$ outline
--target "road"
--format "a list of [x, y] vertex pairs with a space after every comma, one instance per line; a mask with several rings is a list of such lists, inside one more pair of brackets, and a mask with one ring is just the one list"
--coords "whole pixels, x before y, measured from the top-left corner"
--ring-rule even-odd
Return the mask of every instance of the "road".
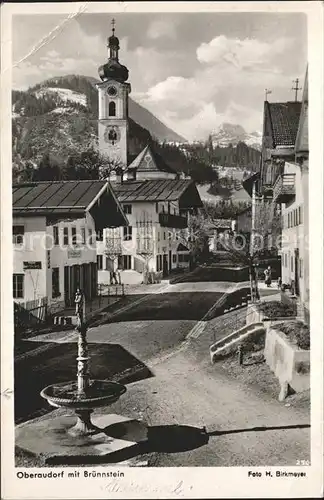
[[[205, 314], [233, 284], [228, 283], [187, 283], [165, 286], [161, 292], [147, 295], [138, 294], [129, 296], [124, 304], [115, 309], [113, 315], [108, 314], [103, 317], [101, 325], [88, 329], [89, 350], [91, 355], [91, 376], [102, 379], [113, 378], [128, 382], [152, 376], [146, 366], [145, 361], [161, 353], [171, 350], [180, 344]], [[33, 337], [32, 341], [26, 341], [19, 345], [19, 353], [15, 360], [16, 421], [20, 422], [36, 415], [46, 407], [46, 403], [40, 398], [39, 393], [42, 388], [55, 382], [61, 382], [76, 378], [76, 374], [77, 336], [74, 331], [63, 331]]]
[[[127, 384], [127, 393], [109, 410], [135, 419], [143, 419], [148, 423], [152, 447], [147, 457], [150, 466], [246, 466], [295, 465], [297, 460], [309, 460], [310, 446], [309, 412], [305, 409], [300, 409], [280, 403], [270, 395], [228, 377], [218, 364], [210, 365], [209, 346], [211, 342], [211, 330], [208, 326], [199, 330], [199, 335], [190, 336], [207, 312], [232, 285], [228, 283], [182, 283], [164, 288], [163, 292], [146, 296], [135, 295], [120, 312], [103, 319], [103, 324], [89, 329], [89, 349], [91, 356], [90, 370], [93, 378], [113, 378]], [[23, 420], [37, 414], [45, 405], [38, 395], [39, 390], [48, 384], [74, 378], [76, 370], [76, 335], [72, 332], [62, 332], [39, 337], [28, 343], [32, 349], [16, 361], [16, 371], [18, 419]], [[201, 427], [206, 427], [207, 435], [200, 432]], [[219, 328], [217, 335], [221, 336], [226, 333]]]

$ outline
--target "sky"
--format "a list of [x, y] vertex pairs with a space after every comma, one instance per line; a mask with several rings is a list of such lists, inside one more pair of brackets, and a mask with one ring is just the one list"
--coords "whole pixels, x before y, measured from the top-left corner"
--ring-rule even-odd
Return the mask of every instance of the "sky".
[[[120, 40], [120, 62], [128, 67], [132, 89], [131, 97], [150, 111], [170, 128], [189, 140], [204, 139], [221, 124], [225, 122], [242, 125], [247, 132], [262, 131], [263, 102], [266, 88], [272, 90], [267, 100], [280, 102], [294, 100], [293, 80], [298, 77], [302, 86], [307, 62], [307, 19], [304, 13], [118, 13], [113, 15], [116, 21], [116, 34]], [[112, 14], [107, 13], [93, 14], [85, 13], [75, 17], [64, 15], [19, 15], [13, 17], [13, 89], [25, 89], [48, 78], [64, 75], [75, 74], [98, 77], [98, 67], [107, 60], [107, 38], [111, 33]]]

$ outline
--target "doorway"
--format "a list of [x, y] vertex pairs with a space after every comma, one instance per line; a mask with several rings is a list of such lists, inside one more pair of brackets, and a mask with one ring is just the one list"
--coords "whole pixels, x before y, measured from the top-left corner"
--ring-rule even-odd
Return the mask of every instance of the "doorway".
[[168, 272], [168, 262], [167, 255], [165, 254], [163, 254], [163, 262], [162, 260], [163, 268], [162, 266], [163, 272], [163, 276], [167, 276]]

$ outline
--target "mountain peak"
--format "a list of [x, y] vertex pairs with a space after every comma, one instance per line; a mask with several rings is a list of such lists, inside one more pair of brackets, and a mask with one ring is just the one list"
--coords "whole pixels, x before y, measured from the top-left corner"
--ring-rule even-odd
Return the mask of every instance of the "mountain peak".
[[211, 134], [212, 142], [214, 147], [218, 146], [221, 147], [227, 147], [231, 144], [235, 147], [239, 142], [243, 142], [252, 147], [256, 149], [260, 150], [261, 145], [261, 141], [262, 135], [258, 132], [247, 133], [242, 125], [224, 122]]

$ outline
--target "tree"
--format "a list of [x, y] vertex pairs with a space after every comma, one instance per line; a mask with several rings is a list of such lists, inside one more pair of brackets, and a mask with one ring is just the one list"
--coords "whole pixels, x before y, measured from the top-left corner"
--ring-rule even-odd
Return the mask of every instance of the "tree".
[[56, 180], [62, 180], [62, 172], [60, 167], [56, 160], [48, 153], [47, 153], [42, 156], [37, 168], [33, 170], [32, 179], [33, 181]]
[[188, 223], [188, 228], [180, 232], [180, 238], [185, 246], [187, 246], [191, 254], [192, 260], [194, 265], [204, 263], [209, 259], [211, 255], [209, 247], [209, 238], [208, 234], [206, 230], [206, 220], [203, 214], [197, 215], [190, 215]]
[[100, 169], [105, 165], [106, 161], [98, 151], [93, 148], [88, 149], [80, 152], [76, 152], [72, 154], [68, 157], [66, 165], [63, 169], [63, 175], [65, 179], [73, 180], [75, 179], [86, 180], [91, 179], [95, 180], [100, 178]]
[[224, 250], [227, 251], [233, 263], [244, 265], [248, 266], [252, 300], [259, 299], [258, 282], [258, 266], [260, 259], [268, 256], [272, 253], [277, 253], [278, 247], [278, 237], [280, 237], [282, 228], [281, 220], [281, 216], [277, 209], [277, 205], [271, 200], [266, 201], [262, 200], [258, 200], [255, 207], [255, 220], [250, 239], [247, 235], [237, 234], [233, 234], [232, 238], [225, 241]]

